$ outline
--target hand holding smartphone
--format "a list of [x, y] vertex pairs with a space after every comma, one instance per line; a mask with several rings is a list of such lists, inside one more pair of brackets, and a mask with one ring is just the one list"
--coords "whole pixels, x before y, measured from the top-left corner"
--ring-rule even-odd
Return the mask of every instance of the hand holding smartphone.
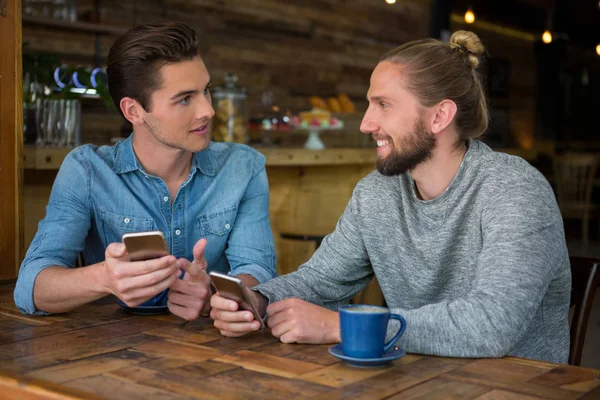
[[127, 233], [123, 235], [122, 240], [127, 250], [130, 262], [159, 258], [170, 254], [168, 248], [164, 235], [161, 231], [142, 231], [144, 232]]
[[265, 326], [263, 319], [260, 315], [257, 304], [255, 304], [254, 297], [250, 290], [239, 278], [216, 272], [209, 272], [210, 277], [220, 296], [237, 302], [240, 306], [240, 309], [251, 311], [255, 318], [260, 324], [262, 330]]

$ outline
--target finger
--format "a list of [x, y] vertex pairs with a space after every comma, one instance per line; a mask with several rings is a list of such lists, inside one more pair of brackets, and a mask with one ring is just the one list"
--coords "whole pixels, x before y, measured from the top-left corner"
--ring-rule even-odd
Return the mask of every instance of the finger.
[[268, 306], [266, 310], [267, 317], [270, 319], [274, 317], [276, 315], [291, 308], [294, 299], [290, 298], [282, 300], [273, 303], [269, 305]]
[[214, 326], [218, 329], [222, 331], [226, 331], [234, 333], [247, 333], [259, 330], [260, 328], [260, 324], [258, 321], [246, 322], [237, 322], [231, 323], [218, 320], [214, 320]]
[[290, 330], [279, 336], [280, 341], [287, 344], [294, 343], [299, 343], [303, 342], [303, 339], [301, 339], [297, 338], [295, 332], [292, 330]]
[[142, 276], [163, 269], [170, 269], [175, 268], [176, 259], [173, 255], [169, 255], [155, 259], [140, 261], [123, 263], [117, 266], [122, 277]]
[[203, 299], [177, 292], [170, 290], [168, 294], [168, 301], [181, 306], [185, 307], [201, 309], [204, 302]]
[[188, 321], [196, 320], [200, 315], [200, 309], [187, 307], [173, 303], [170, 301], [168, 301], [168, 307], [170, 312]]
[[268, 324], [271, 329], [271, 334], [276, 337], [280, 338], [284, 335], [290, 331], [291, 331], [294, 326], [294, 323], [290, 321], [285, 321], [273, 327], [268, 319]]
[[238, 311], [239, 307], [238, 303], [232, 300], [219, 296], [218, 292], [211, 296], [211, 305], [213, 309], [227, 310], [232, 311]]
[[180, 278], [181, 280], [190, 281], [191, 279], [189, 275], [189, 273], [185, 272], [190, 268], [190, 264], [191, 264], [187, 259], [183, 258], [180, 258], [176, 260], [176, 265], [177, 267], [180, 271]]
[[250, 332], [240, 332], [242, 333], [236, 332], [232, 332], [224, 330], [220, 330], [221, 335], [227, 337], [241, 337], [245, 335]]
[[193, 296], [197, 298], [206, 298], [209, 291], [209, 281], [198, 282], [188, 281], [177, 279], [171, 287], [172, 292], [173, 291], [179, 292]]
[[213, 308], [210, 315], [213, 320], [217, 321], [217, 320], [225, 322], [251, 322], [255, 319], [252, 313], [248, 311], [226, 311]]
[[117, 284], [117, 287], [121, 293], [123, 293], [140, 288], [150, 287], [164, 280], [174, 274], [177, 274], [177, 270], [173, 264], [171, 266], [153, 271], [143, 275], [139, 275], [122, 278]]
[[121, 300], [125, 302], [126, 304], [131, 306], [130, 302], [131, 303], [137, 302], [136, 306], [160, 293], [170, 287], [177, 278], [177, 274], [170, 274], [163, 280], [153, 285], [140, 288], [132, 290], [121, 295]]
[[114, 242], [116, 243], [110, 243], [107, 247], [105, 251], [105, 258], [113, 258], [128, 261], [128, 257], [126, 253], [126, 249], [124, 244], [119, 242]]
[[269, 318], [274, 315], [291, 307], [296, 299], [292, 298], [288, 298], [273, 303], [268, 306], [266, 311]]
[[289, 319], [285, 312], [280, 312], [271, 316], [267, 316], [267, 322], [269, 327], [273, 328], [285, 322]]

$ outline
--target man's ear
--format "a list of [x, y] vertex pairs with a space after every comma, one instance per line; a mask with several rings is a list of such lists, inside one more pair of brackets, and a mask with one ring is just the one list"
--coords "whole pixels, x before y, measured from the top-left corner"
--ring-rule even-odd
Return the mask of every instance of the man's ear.
[[438, 134], [449, 126], [453, 121], [457, 111], [457, 107], [455, 103], [451, 100], [445, 99], [433, 107], [433, 120], [431, 126], [431, 132], [434, 134]]
[[125, 118], [135, 126], [139, 126], [144, 124], [143, 113], [145, 113], [142, 106], [135, 100], [129, 97], [123, 97], [120, 102], [120, 108]]

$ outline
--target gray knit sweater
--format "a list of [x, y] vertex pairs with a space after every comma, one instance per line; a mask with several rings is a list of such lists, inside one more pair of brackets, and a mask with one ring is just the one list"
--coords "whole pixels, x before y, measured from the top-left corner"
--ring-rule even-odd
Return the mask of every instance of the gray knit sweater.
[[407, 330], [397, 344], [408, 352], [455, 357], [500, 357], [507, 355], [566, 363], [569, 351], [569, 333], [568, 318], [571, 282], [570, 269], [562, 221], [551, 187], [540, 173], [521, 158], [495, 152], [479, 141], [471, 141], [461, 166], [448, 188], [438, 198], [423, 202], [416, 195], [414, 182], [409, 173], [394, 177], [385, 177], [375, 171], [359, 182], [334, 232], [327, 236], [313, 257], [295, 272], [264, 283], [256, 288], [273, 302], [290, 297], [295, 297], [333, 309], [346, 302], [376, 275], [389, 308], [407, 318]]

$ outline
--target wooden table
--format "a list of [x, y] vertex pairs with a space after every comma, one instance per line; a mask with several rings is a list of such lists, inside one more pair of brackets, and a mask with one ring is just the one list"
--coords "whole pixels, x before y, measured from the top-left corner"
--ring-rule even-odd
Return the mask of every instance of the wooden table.
[[513, 358], [476, 360], [407, 355], [386, 368], [364, 369], [348, 366], [328, 354], [328, 346], [281, 344], [267, 332], [236, 339], [222, 338], [208, 320], [198, 320], [182, 326], [182, 320], [172, 315], [150, 316], [136, 316], [124, 313], [116, 304], [89, 305], [71, 313], [46, 317], [21, 316], [13, 305], [11, 285], [0, 285], [0, 397], [18, 399], [79, 398], [140, 399], [144, 400], [196, 398], [227, 399], [315, 398], [319, 399], [444, 398], [473, 399], [555, 399], [600, 398], [600, 371]]

